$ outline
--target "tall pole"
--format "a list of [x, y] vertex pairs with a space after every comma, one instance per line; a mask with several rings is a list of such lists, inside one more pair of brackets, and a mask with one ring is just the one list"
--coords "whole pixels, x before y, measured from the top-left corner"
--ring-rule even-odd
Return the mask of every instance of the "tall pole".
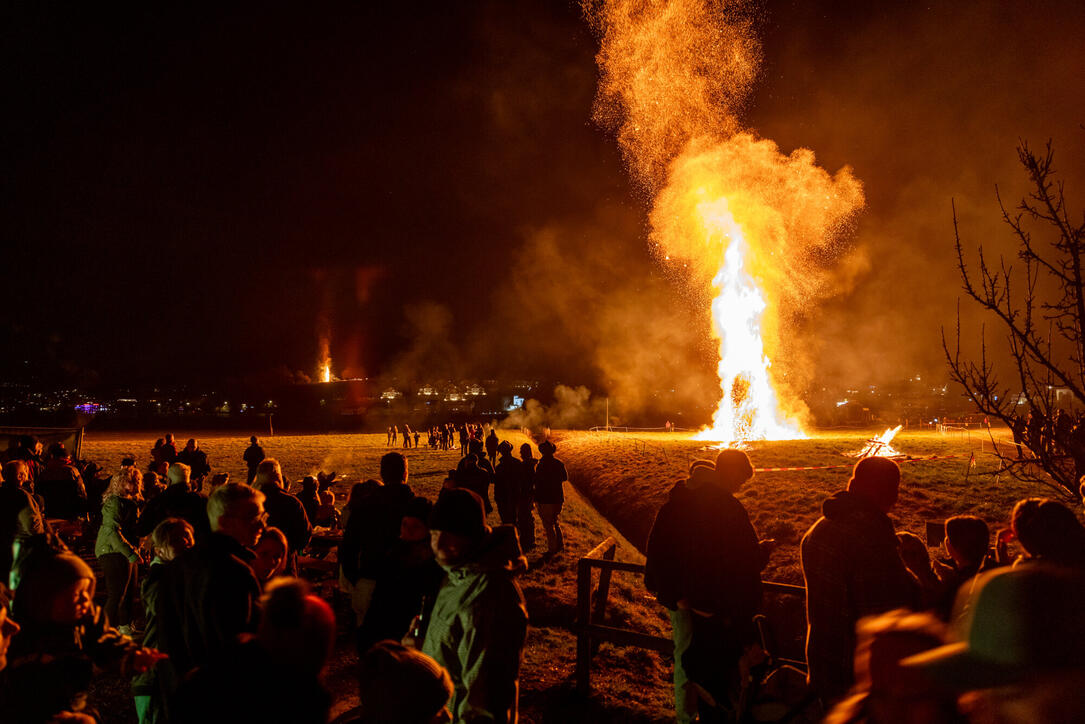
[[606, 399], [606, 413], [605, 428], [609, 433], [609, 396]]

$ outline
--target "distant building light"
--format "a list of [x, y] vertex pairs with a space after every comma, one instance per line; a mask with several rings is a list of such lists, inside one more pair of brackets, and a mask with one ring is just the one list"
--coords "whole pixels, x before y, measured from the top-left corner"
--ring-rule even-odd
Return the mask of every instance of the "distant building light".
[[840, 407], [848, 404], [849, 400], [845, 399], [836, 403], [836, 407]]

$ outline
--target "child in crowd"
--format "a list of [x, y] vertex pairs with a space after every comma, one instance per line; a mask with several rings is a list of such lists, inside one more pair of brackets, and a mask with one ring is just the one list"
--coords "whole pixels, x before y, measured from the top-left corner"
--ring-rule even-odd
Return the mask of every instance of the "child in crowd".
[[[184, 519], [169, 517], [158, 524], [152, 533], [151, 540], [155, 554], [141, 589], [141, 596], [146, 612], [146, 630], [143, 641], [145, 646], [156, 647], [161, 645], [161, 624], [157, 615], [161, 583], [173, 566], [178, 555], [194, 546], [195, 535], [194, 528]], [[132, 678], [132, 687], [139, 724], [162, 722], [166, 720], [161, 685], [163, 680], [175, 676], [168, 662], [164, 660]]]
[[83, 712], [86, 708], [86, 697], [95, 667], [117, 670], [126, 675], [145, 671], [164, 657], [158, 651], [141, 647], [109, 625], [101, 609], [93, 603], [95, 577], [89, 566], [80, 558], [48, 541], [43, 536], [18, 563], [12, 577], [15, 586], [12, 616], [23, 628], [13, 639], [9, 654], [4, 711], [6, 720], [24, 722], [45, 722], [61, 712]]

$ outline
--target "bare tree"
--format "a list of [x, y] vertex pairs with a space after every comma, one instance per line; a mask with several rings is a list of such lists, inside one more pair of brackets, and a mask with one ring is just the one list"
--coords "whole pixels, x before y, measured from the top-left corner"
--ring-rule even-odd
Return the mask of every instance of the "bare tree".
[[[1002, 421], [1014, 431], [1014, 444], [992, 438], [1004, 468], [1017, 478], [1049, 486], [1066, 499], [1077, 498], [1080, 477], [1085, 473], [1085, 425], [1074, 425], [1067, 409], [1085, 405], [1085, 290], [1083, 272], [1085, 249], [1085, 213], [1075, 222], [1066, 203], [1063, 182], [1056, 180], [1051, 143], [1038, 155], [1022, 142], [1017, 153], [1029, 180], [1030, 192], [1010, 211], [995, 188], [1004, 221], [1017, 245], [1016, 264], [1000, 255], [997, 264], [989, 263], [982, 247], [978, 248], [978, 268], [968, 268], [954, 204], [953, 219], [957, 257], [965, 293], [995, 318], [1007, 342], [1008, 357], [993, 352], [981, 330], [980, 359], [962, 357], [960, 309], [957, 316], [955, 347], [951, 352], [943, 329], [942, 340], [952, 379], [960, 384], [982, 414]], [[1013, 362], [1012, 382], [1001, 380], [996, 370], [1010, 367], [996, 362]]]

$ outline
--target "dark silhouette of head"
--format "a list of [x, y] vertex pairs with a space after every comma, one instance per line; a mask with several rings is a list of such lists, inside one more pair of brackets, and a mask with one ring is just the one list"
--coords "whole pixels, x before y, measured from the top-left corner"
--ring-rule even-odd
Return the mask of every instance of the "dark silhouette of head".
[[960, 515], [948, 518], [945, 525], [946, 535], [946, 546], [954, 560], [958, 559], [967, 564], [978, 564], [986, 557], [990, 544], [990, 534], [988, 526], [985, 521], [975, 516], [967, 515]]
[[885, 513], [891, 511], [897, 501], [901, 476], [899, 466], [890, 459], [876, 456], [862, 459], [854, 466], [852, 476], [848, 483], [847, 490], [873, 504]]
[[533, 457], [533, 452], [530, 443], [523, 443], [520, 447], [520, 453], [521, 459], [525, 460]]
[[725, 449], [718, 454], [715, 463], [715, 469], [719, 485], [729, 492], [737, 492], [745, 482], [752, 478], [754, 473], [752, 465], [747, 454], [743, 451], [735, 449]]
[[380, 476], [385, 484], [391, 484], [406, 483], [408, 476], [408, 467], [407, 460], [402, 454], [395, 452], [386, 453], [381, 459], [380, 466]]
[[552, 455], [556, 453], [556, 445], [549, 440], [545, 440], [539, 444], [538, 448], [541, 455], [546, 456]]
[[1070, 509], [1055, 500], [1040, 498], [1026, 498], [1016, 503], [1011, 516], [1011, 526], [1021, 544], [1030, 555], [1066, 565], [1081, 567], [1085, 561], [1085, 529]]
[[478, 494], [465, 488], [450, 488], [442, 491], [431, 513], [429, 523], [432, 549], [439, 564], [448, 567], [456, 566], [468, 561], [476, 548], [490, 534], [490, 528], [486, 525], [483, 501]]
[[255, 436], [251, 436], [250, 439], [250, 443], [254, 445], [257, 444], [257, 437]]
[[394, 641], [388, 640], [377, 643], [361, 657], [359, 664], [359, 694], [362, 724], [432, 724], [452, 721], [447, 706], [453, 691], [453, 686], [448, 672], [430, 657], [414, 649], [405, 647]]
[[300, 672], [315, 676], [320, 673], [331, 654], [336, 632], [335, 617], [330, 607], [320, 598], [310, 594], [308, 584], [298, 579], [285, 577], [271, 581], [262, 599], [262, 612], [257, 638], [273, 659]]

